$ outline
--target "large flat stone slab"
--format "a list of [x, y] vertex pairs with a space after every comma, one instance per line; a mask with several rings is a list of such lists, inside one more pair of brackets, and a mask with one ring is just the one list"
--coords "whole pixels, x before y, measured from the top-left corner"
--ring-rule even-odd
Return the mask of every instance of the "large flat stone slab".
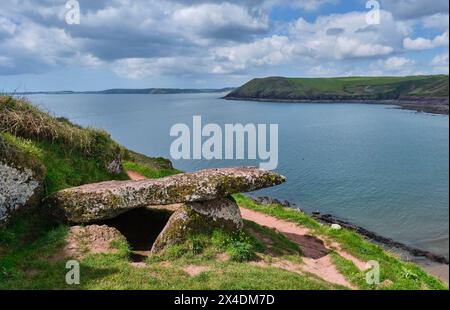
[[180, 174], [160, 179], [131, 181], [114, 181], [90, 184], [60, 191], [46, 198], [46, 205], [59, 220], [74, 223], [88, 223], [93, 221], [112, 218], [131, 209], [153, 205], [159, 205], [214, 200], [220, 198], [225, 198], [234, 193], [248, 192], [285, 183], [285, 177], [273, 172], [250, 167], [235, 168], [209, 169], [193, 173]]

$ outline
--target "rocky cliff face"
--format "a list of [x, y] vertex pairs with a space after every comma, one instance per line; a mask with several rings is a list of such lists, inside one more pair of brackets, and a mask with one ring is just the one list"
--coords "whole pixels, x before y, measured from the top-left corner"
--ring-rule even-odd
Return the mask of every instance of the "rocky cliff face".
[[28, 156], [18, 148], [0, 136], [0, 226], [6, 225], [15, 214], [38, 205], [43, 195], [43, 187], [44, 169], [42, 165]]

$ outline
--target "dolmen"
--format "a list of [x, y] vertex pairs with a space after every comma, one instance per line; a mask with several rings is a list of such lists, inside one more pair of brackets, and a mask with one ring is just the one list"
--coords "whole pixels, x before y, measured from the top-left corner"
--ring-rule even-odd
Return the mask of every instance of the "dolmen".
[[44, 207], [60, 222], [75, 224], [87, 224], [116, 217], [121, 214], [134, 209], [158, 205], [168, 205], [179, 204], [155, 242], [152, 249], [153, 254], [159, 252], [168, 246], [180, 242], [189, 234], [210, 231], [217, 228], [233, 231], [242, 229], [243, 223], [240, 211], [231, 194], [249, 192], [281, 184], [286, 181], [285, 177], [273, 172], [252, 167], [235, 168], [209, 169], [191, 173], [185, 173], [158, 179], [149, 179], [134, 181], [111, 181], [80, 186], [63, 190], [55, 193], [46, 198]]

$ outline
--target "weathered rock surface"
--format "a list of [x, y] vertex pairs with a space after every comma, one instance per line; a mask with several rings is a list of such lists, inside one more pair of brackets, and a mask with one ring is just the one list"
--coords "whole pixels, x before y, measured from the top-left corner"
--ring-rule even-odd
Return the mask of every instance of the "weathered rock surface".
[[232, 197], [218, 199], [202, 202], [192, 202], [183, 204], [175, 211], [162, 231], [154, 243], [151, 252], [155, 254], [160, 252], [169, 246], [183, 242], [188, 235], [199, 233], [207, 233], [217, 228], [232, 231], [236, 231], [242, 229], [243, 223], [239, 207]]
[[109, 219], [129, 210], [150, 205], [161, 205], [178, 203], [208, 201], [227, 197], [233, 193], [248, 192], [277, 185], [285, 182], [285, 178], [277, 173], [250, 167], [236, 168], [210, 169], [192, 173], [180, 174], [160, 179], [132, 181], [113, 181], [86, 185], [57, 192], [46, 199], [46, 205], [57, 218], [62, 221], [77, 223], [88, 223], [96, 220]]
[[118, 251], [112, 247], [112, 241], [125, 240], [125, 237], [115, 228], [104, 225], [89, 225], [87, 226], [74, 226], [70, 227], [68, 234], [65, 240], [66, 244], [63, 251], [63, 257], [82, 258], [88, 254], [105, 253], [114, 253]]
[[37, 206], [42, 198], [44, 169], [42, 165], [34, 160], [6, 141], [0, 135], [0, 226], [6, 225], [15, 214], [26, 209]]

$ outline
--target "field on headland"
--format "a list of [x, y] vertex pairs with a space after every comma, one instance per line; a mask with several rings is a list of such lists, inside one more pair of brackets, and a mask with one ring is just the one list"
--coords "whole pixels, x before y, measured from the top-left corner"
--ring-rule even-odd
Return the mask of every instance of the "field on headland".
[[[48, 214], [42, 211], [40, 199], [33, 205], [10, 218], [6, 227], [0, 229], [0, 288], [5, 289], [447, 289], [444, 284], [415, 265], [401, 261], [398, 257], [367, 241], [355, 233], [344, 229], [338, 230], [320, 224], [304, 213], [277, 205], [263, 206], [238, 193], [235, 197], [245, 220], [243, 231], [231, 234], [218, 229], [210, 233], [191, 235], [182, 243], [174, 245], [157, 255], [140, 255], [126, 237], [106, 233], [108, 227], [70, 226], [66, 224], [55, 224]], [[57, 119], [43, 113], [26, 102], [9, 97], [0, 97], [0, 159], [2, 166], [24, 167], [35, 172], [42, 181], [42, 198], [61, 189], [106, 180], [125, 180], [134, 177], [158, 178], [179, 173], [166, 159], [152, 158], [132, 152], [112, 140], [107, 133], [74, 125], [65, 119]], [[65, 262], [70, 259], [78, 259], [81, 264], [81, 285], [68, 285], [65, 281]], [[366, 283], [366, 263], [371, 260], [378, 261], [381, 268], [380, 285]], [[174, 210], [150, 210], [149, 220], [164, 218], [163, 214]]]
[[388, 77], [350, 77], [328, 78], [295, 78], [273, 77], [254, 79], [228, 94], [224, 99], [239, 100], [283, 101], [290, 102], [340, 102], [347, 103], [351, 102], [396, 104], [408, 109], [434, 113], [448, 114], [449, 81], [448, 76], [442, 75], [430, 76]]

